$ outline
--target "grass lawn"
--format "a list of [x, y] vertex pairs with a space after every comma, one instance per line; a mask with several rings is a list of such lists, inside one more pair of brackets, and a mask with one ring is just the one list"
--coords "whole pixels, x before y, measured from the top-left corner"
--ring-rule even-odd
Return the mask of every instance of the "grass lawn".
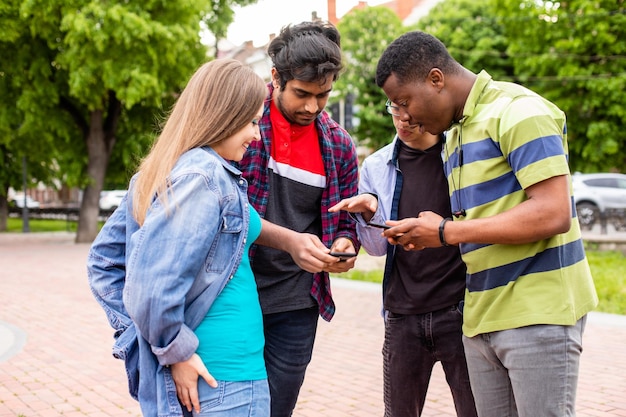
[[626, 315], [626, 256], [620, 252], [611, 251], [607, 252], [587, 250], [588, 259], [600, 301], [597, 310], [603, 312]]
[[[29, 228], [30, 232], [75, 232], [77, 229], [77, 222], [73, 221], [42, 219], [29, 219]], [[22, 232], [22, 218], [9, 217], [7, 223], [7, 231], [17, 233]]]

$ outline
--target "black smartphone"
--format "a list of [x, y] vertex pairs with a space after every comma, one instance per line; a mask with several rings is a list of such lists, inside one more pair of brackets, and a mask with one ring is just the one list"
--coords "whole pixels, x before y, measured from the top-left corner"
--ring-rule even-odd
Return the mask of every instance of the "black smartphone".
[[368, 222], [367, 225], [374, 227], [385, 229], [387, 229], [391, 228], [391, 226], [386, 224], [382, 224], [378, 223]]
[[349, 259], [350, 258], [357, 256], [357, 254], [352, 252], [331, 252], [329, 253], [332, 257], [333, 256], [340, 258], [340, 261], [345, 261]]

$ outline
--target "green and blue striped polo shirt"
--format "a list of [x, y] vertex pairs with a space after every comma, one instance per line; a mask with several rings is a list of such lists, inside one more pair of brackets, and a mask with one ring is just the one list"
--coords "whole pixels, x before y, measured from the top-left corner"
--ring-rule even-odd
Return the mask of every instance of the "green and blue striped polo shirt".
[[[454, 221], [461, 221], [489, 217], [513, 208], [527, 199], [524, 189], [552, 177], [569, 174], [566, 119], [564, 113], [553, 104], [535, 93], [517, 84], [493, 81], [483, 70], [478, 76], [466, 102], [463, 119], [449, 130], [443, 154], [451, 197], [452, 212], [465, 209], [467, 215]], [[471, 337], [483, 333], [537, 324], [571, 325], [597, 305], [597, 297], [584, 250], [576, 212], [572, 200], [572, 224], [569, 231], [538, 242], [515, 245], [465, 243], [460, 245], [462, 256], [467, 265], [468, 272], [464, 314], [464, 334]]]

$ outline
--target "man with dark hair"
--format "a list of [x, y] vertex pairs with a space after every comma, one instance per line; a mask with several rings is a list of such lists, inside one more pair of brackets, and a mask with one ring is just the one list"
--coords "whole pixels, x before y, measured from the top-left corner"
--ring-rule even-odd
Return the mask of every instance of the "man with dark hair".
[[[273, 63], [263, 115], [259, 123], [262, 140], [251, 144], [239, 166], [249, 184], [248, 199], [263, 218], [296, 231], [314, 234], [335, 252], [357, 252], [359, 248], [354, 222], [347, 213], [329, 213], [328, 209], [341, 200], [356, 194], [358, 185], [358, 163], [355, 146], [348, 133], [332, 120], [324, 110], [334, 82], [342, 69], [339, 32], [331, 24], [319, 22], [306, 22], [284, 28], [270, 44], [268, 50]], [[323, 272], [312, 274], [299, 268], [287, 253], [254, 245], [251, 250], [252, 267], [255, 274], [264, 318], [265, 340], [265, 358], [270, 388], [272, 417], [291, 417], [311, 357], [319, 314], [326, 320], [332, 319], [335, 308], [330, 289], [329, 272], [345, 272], [354, 266], [354, 257], [341, 262], [330, 263]]]
[[443, 154], [453, 217], [443, 217], [431, 211], [422, 211], [418, 217], [388, 223], [394, 226], [384, 232], [389, 241], [411, 250], [458, 244], [467, 268], [467, 285], [463, 315], [463, 340], [472, 389], [479, 417], [538, 416], [575, 416], [575, 399], [586, 314], [596, 306], [598, 301], [582, 242], [580, 228], [572, 202], [570, 173], [567, 158], [566, 116], [551, 102], [517, 84], [493, 81], [485, 71], [475, 74], [454, 60], [440, 41], [429, 34], [415, 31], [404, 34], [389, 45], [378, 63], [376, 82], [396, 105], [402, 121], [434, 134], [447, 131]]

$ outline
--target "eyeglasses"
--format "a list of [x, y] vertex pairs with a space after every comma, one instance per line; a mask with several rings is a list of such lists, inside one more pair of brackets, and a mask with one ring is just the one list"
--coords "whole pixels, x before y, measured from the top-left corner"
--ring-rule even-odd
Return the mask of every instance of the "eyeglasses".
[[392, 105], [392, 102], [389, 100], [387, 100], [386, 105], [385, 103], [387, 112], [393, 116], [400, 117], [400, 111], [399, 107]]

